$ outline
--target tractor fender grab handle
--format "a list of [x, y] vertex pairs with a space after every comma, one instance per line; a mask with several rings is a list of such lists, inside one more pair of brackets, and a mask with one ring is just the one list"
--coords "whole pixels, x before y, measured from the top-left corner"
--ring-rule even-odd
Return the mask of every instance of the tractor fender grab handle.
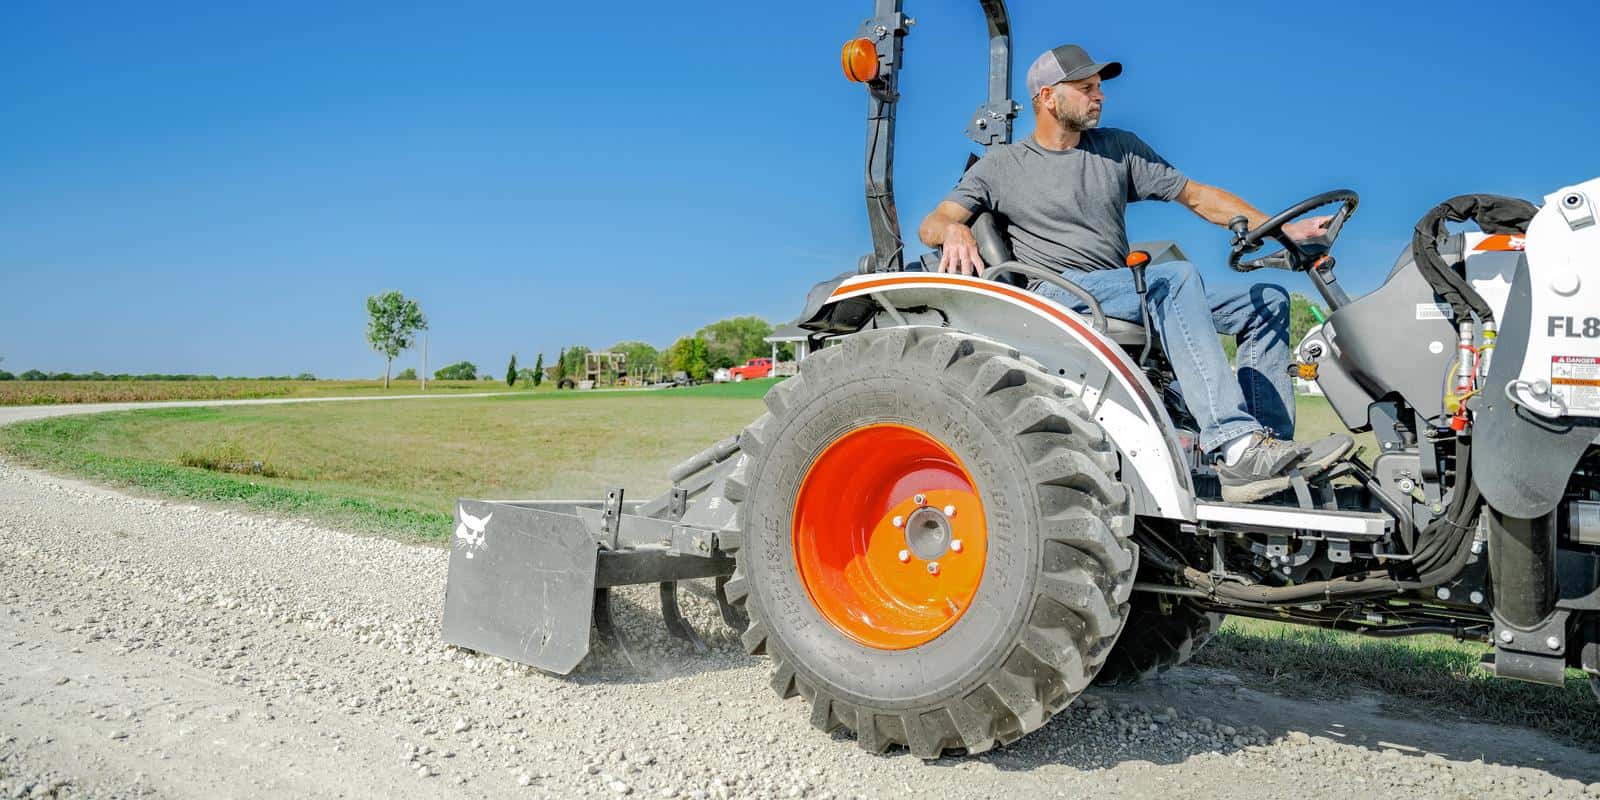
[[1098, 300], [1084, 288], [1053, 271], [1029, 265], [1016, 261], [1009, 261], [987, 269], [982, 273], [981, 277], [988, 280], [997, 280], [998, 276], [1008, 273], [1015, 273], [1049, 283], [1072, 294], [1081, 300], [1089, 307], [1095, 329], [1102, 334], [1108, 333], [1108, 323]]

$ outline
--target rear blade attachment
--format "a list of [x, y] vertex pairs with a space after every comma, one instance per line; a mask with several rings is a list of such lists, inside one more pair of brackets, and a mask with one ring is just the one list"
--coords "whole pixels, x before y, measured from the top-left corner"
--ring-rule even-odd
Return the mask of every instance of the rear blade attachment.
[[727, 601], [724, 585], [734, 568], [733, 559], [720, 552], [718, 536], [738, 533], [734, 507], [723, 499], [723, 483], [741, 458], [736, 437], [721, 441], [675, 468], [670, 474], [675, 485], [666, 494], [644, 503], [626, 501], [622, 488], [609, 489], [602, 501], [458, 501], [443, 617], [445, 642], [561, 674], [571, 673], [589, 652], [591, 625], [637, 669], [643, 670], [612, 615], [611, 587], [657, 583], [666, 630], [698, 654], [708, 651], [704, 641], [679, 611], [677, 588], [679, 581], [713, 578], [722, 620], [741, 633], [748, 620]]

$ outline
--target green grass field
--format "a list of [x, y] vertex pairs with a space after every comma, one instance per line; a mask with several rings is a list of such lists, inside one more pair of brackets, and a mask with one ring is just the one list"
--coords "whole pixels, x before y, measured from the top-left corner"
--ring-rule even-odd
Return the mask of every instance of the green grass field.
[[[609, 486], [623, 486], [636, 498], [666, 490], [668, 469], [718, 439], [732, 435], [762, 412], [761, 399], [773, 379], [666, 390], [630, 392], [507, 392], [494, 397], [423, 401], [155, 409], [40, 420], [0, 428], [0, 447], [24, 461], [119, 484], [141, 486], [174, 496], [239, 502], [276, 513], [309, 514], [366, 530], [399, 532], [416, 539], [443, 539], [449, 531], [456, 497], [533, 498], [593, 497]], [[1338, 423], [1331, 409], [1320, 399], [1302, 398], [1298, 410], [1303, 437], [1323, 435]]]
[[[773, 380], [645, 392], [509, 392], [495, 397], [447, 400], [148, 410], [32, 421], [0, 428], [0, 450], [24, 462], [105, 482], [192, 500], [221, 502], [276, 514], [306, 516], [340, 526], [415, 541], [440, 542], [450, 535], [454, 498], [595, 498], [606, 486], [625, 486], [632, 497], [646, 498], [666, 489], [669, 468], [718, 439], [735, 433], [764, 410], [760, 399]], [[1354, 687], [1374, 688], [1425, 701], [1443, 713], [1540, 727], [1589, 746], [1600, 746], [1600, 712], [1581, 673], [1572, 670], [1566, 689], [1494, 680], [1475, 664], [1485, 648], [1437, 637], [1379, 640], [1250, 620], [1232, 619], [1199, 662], [1244, 670], [1289, 692], [1336, 697]], [[1324, 400], [1302, 397], [1298, 405], [1300, 438], [1308, 439], [1337, 429], [1337, 418]]]
[[[178, 497], [236, 502], [268, 512], [309, 515], [367, 531], [397, 533], [413, 539], [441, 540], [449, 534], [455, 497], [524, 498], [593, 497], [609, 486], [622, 485], [639, 498], [665, 491], [670, 467], [720, 438], [733, 434], [762, 412], [761, 398], [772, 380], [655, 391], [627, 392], [509, 392], [495, 397], [424, 401], [155, 409], [39, 420], [0, 428], [0, 448], [28, 462], [118, 484], [138, 486]], [[211, 462], [223, 470], [185, 466]]]

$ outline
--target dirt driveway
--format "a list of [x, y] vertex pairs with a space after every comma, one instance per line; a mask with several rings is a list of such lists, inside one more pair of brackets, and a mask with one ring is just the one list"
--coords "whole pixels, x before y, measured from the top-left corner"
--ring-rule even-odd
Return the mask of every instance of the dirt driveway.
[[1287, 796], [1600, 796], [1600, 757], [1525, 731], [1390, 712], [1375, 696], [1334, 704], [1263, 694], [1229, 673], [1185, 669], [1143, 689], [1093, 693], [1043, 730], [1014, 746], [975, 758], [924, 763], [907, 755], [869, 756], [847, 739], [814, 732], [801, 701], [778, 701], [767, 687], [768, 663], [741, 654], [702, 592], [685, 609], [713, 644], [709, 656], [688, 656], [663, 635], [648, 590], [629, 595], [621, 611], [654, 660], [646, 675], [602, 654], [580, 675], [559, 679], [439, 645], [438, 621], [447, 552], [322, 529], [311, 524], [133, 497], [0, 462], [0, 796], [273, 796], [1006, 797], [1063, 796], [1280, 798]]

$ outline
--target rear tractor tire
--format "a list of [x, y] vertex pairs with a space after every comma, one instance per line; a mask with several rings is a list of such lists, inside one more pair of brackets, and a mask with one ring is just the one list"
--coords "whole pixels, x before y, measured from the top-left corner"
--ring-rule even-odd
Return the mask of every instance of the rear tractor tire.
[[1139, 592], [1133, 596], [1124, 632], [1111, 652], [1095, 681], [1098, 686], [1128, 686], [1157, 676], [1188, 661], [1202, 649], [1221, 625], [1224, 615], [1202, 611], [1192, 602], [1184, 598]]
[[1038, 729], [1089, 685], [1124, 627], [1137, 561], [1129, 492], [1117, 479], [1118, 457], [1104, 431], [1068, 388], [1013, 350], [978, 337], [936, 328], [896, 328], [857, 334], [802, 361], [797, 376], [778, 383], [764, 398], [769, 411], [743, 432], [738, 465], [726, 483], [726, 497], [738, 505], [737, 522], [718, 540], [738, 561], [726, 592], [751, 620], [741, 639], [749, 653], [766, 653], [774, 662], [773, 689], [782, 697], [801, 696], [810, 706], [812, 724], [823, 731], [851, 730], [862, 748], [878, 754], [897, 744], [925, 759], [953, 750], [979, 753]]

